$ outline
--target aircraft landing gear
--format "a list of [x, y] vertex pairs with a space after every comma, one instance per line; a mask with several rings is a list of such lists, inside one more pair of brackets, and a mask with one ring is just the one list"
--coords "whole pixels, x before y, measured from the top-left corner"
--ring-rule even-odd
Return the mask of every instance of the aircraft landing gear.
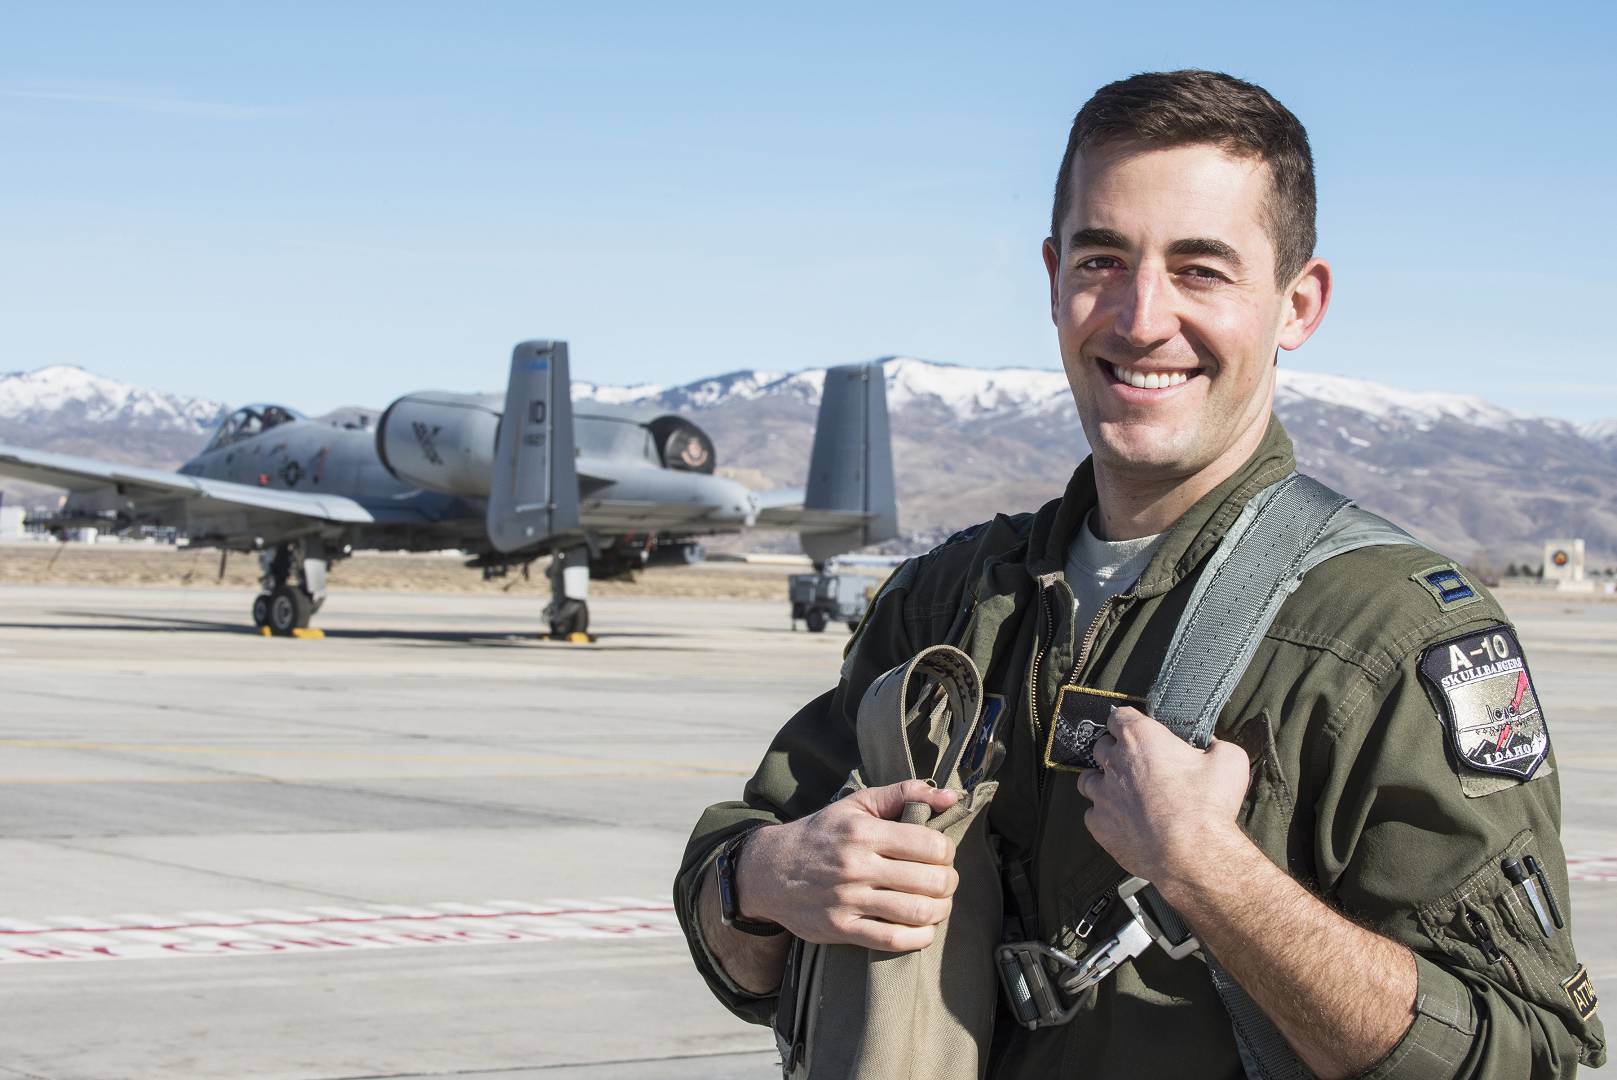
[[575, 642], [586, 642], [595, 640], [588, 632], [589, 616], [587, 600], [590, 571], [589, 550], [587, 546], [582, 545], [553, 553], [548, 575], [552, 586], [552, 599], [544, 613], [549, 625], [551, 640]]
[[252, 617], [255, 626], [277, 636], [295, 636], [297, 631], [307, 629], [313, 614], [318, 611], [325, 598], [325, 576], [328, 562], [318, 553], [312, 558], [299, 541], [277, 545], [273, 550], [260, 553], [262, 593], [252, 603]]
[[[268, 612], [266, 625], [275, 636], [291, 636], [295, 630], [307, 628], [312, 614], [312, 599], [300, 589], [286, 584], [276, 588], [268, 597]], [[255, 600], [255, 614], [258, 605]]]

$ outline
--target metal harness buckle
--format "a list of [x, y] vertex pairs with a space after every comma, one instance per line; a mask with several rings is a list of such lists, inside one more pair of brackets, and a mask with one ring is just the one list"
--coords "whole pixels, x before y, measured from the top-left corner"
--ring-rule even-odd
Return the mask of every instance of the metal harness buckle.
[[[1171, 959], [1181, 959], [1199, 948], [1199, 942], [1144, 878], [1130, 877], [1117, 887], [1129, 917], [1118, 931], [1086, 952], [1080, 961], [1040, 941], [1007, 942], [996, 950], [996, 968], [1016, 1020], [1030, 1030], [1069, 1022], [1078, 1012], [1078, 1000], [1083, 992], [1107, 979], [1123, 963], [1141, 954], [1155, 942]], [[1059, 973], [1052, 982], [1050, 962]], [[1064, 996], [1071, 1004], [1062, 1004]]]

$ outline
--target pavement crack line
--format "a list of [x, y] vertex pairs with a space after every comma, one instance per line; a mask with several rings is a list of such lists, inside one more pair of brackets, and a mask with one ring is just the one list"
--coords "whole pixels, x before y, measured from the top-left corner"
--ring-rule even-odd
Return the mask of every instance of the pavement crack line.
[[51, 1080], [51, 1078], [41, 1074], [22, 1071], [2, 1065], [0, 1065], [0, 1078], [14, 1078], [14, 1080]]
[[626, 1058], [564, 1062], [534, 1065], [515, 1065], [441, 1071], [426, 1073], [416, 1071], [381, 1074], [358, 1074], [329, 1078], [329, 1080], [428, 1080], [434, 1078], [493, 1076], [518, 1072], [535, 1072], [568, 1069], [594, 1068], [667, 1062], [713, 1060], [754, 1056], [767, 1054], [778, 1057], [775, 1052], [767, 1049], [724, 1051], [636, 1058]]
[[340, 899], [353, 903], [379, 903], [374, 898], [357, 896], [324, 889], [318, 889], [239, 874], [127, 852], [109, 850], [87, 843], [73, 843], [60, 838], [43, 838], [30, 841], [78, 853], [88, 853], [201, 874], [219, 878], [305, 894], [315, 897]]

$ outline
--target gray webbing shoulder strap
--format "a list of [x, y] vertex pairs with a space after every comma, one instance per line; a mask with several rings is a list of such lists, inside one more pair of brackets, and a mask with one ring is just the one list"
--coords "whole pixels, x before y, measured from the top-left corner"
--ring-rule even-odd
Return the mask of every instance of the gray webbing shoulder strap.
[[[1169, 646], [1164, 665], [1148, 697], [1148, 713], [1195, 747], [1207, 747], [1220, 713], [1283, 604], [1310, 569], [1339, 554], [1369, 546], [1418, 543], [1411, 536], [1310, 477], [1295, 473], [1255, 495], [1233, 524], [1199, 578]], [[1214, 985], [1229, 1013], [1242, 1062], [1249, 1080], [1287, 1080], [1312, 1076], [1265, 1015], [1215, 958], [1206, 956]]]

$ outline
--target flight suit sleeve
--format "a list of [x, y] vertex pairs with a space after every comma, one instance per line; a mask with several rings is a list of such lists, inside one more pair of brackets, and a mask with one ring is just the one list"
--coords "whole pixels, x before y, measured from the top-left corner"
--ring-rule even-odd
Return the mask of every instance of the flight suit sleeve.
[[913, 655], [904, 626], [904, 606], [917, 569], [913, 560], [892, 573], [847, 645], [838, 686], [814, 699], [797, 712], [775, 736], [756, 771], [745, 786], [740, 800], [712, 805], [701, 816], [688, 842], [674, 888], [674, 906], [696, 965], [716, 997], [737, 1016], [752, 1023], [771, 1024], [777, 995], [752, 995], [732, 981], [714, 959], [701, 935], [696, 905], [700, 884], [723, 842], [745, 830], [798, 819], [827, 806], [843, 785], [859, 759], [854, 724], [858, 704], [875, 678]]
[[[1488, 653], [1521, 654], [1513, 630], [1491, 599], [1459, 616], [1426, 625], [1408, 648], [1392, 651], [1382, 678], [1364, 678], [1335, 708], [1336, 726], [1321, 744], [1325, 781], [1314, 802], [1316, 862], [1326, 900], [1416, 953], [1419, 984], [1414, 1022], [1402, 1041], [1368, 1076], [1379, 1078], [1470, 1078], [1474, 1080], [1572, 1076], [1580, 1062], [1595, 1067], [1606, 1060], [1604, 1037], [1587, 974], [1576, 959], [1565, 858], [1560, 841], [1560, 792], [1552, 745], [1537, 749], [1526, 731], [1537, 703], [1524, 656], [1519, 672]], [[1544, 930], [1525, 888], [1509, 876], [1531, 855], [1541, 869], [1564, 925]]]

